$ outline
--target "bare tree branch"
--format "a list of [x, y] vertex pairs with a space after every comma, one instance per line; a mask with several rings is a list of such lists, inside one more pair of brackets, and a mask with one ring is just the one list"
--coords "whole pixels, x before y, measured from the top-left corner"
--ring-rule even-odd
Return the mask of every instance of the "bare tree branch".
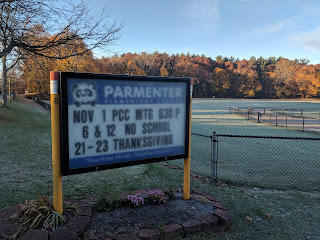
[[[9, 0], [0, 0], [0, 58], [3, 64], [3, 74], [7, 74], [7, 71], [12, 68], [7, 68], [8, 56], [12, 54], [25, 54], [29, 53], [52, 59], [63, 59], [83, 54], [96, 48], [100, 48], [108, 50], [121, 37], [120, 33], [123, 27], [123, 23], [119, 24], [116, 20], [110, 23], [108, 14], [103, 10], [100, 16], [92, 15], [88, 6], [83, 0], [78, 3], [72, 0]], [[2, 85], [4, 94], [3, 98], [5, 102], [6, 95], [6, 77], [3, 76]], [[77, 49], [79, 41], [85, 42], [86, 48]], [[65, 48], [69, 51], [58, 51], [59, 48]], [[19, 61], [20, 56], [13, 61]], [[18, 64], [13, 62], [11, 66]]]
[[0, 4], [3, 3], [5, 3], [17, 1], [18, 0], [0, 0]]

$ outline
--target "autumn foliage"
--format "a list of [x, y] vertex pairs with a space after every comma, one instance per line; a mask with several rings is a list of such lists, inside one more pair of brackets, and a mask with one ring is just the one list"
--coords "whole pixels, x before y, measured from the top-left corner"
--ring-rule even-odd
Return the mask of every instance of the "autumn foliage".
[[[89, 50], [87, 54], [62, 60], [46, 59], [36, 56], [31, 56], [24, 60], [22, 69], [23, 73], [23, 78], [27, 85], [28, 91], [35, 92], [49, 93], [48, 76], [50, 70], [89, 72], [93, 72], [117, 74], [161, 76], [186, 77], [193, 78], [193, 97], [204, 98], [212, 98], [213, 96], [221, 98], [311, 98], [320, 97], [320, 65], [310, 65], [307, 60], [303, 59], [299, 60], [289, 60], [281, 57], [259, 58], [252, 57], [248, 60], [241, 60], [231, 57], [229, 58], [218, 56], [214, 59], [203, 55], [179, 54], [170, 55], [166, 53], [161, 53], [157, 52], [151, 53], [127, 53], [110, 57], [103, 57], [99, 59], [95, 59]], [[78, 47], [84, 49], [86, 45], [79, 41]], [[59, 49], [59, 51], [75, 51], [75, 49]]]

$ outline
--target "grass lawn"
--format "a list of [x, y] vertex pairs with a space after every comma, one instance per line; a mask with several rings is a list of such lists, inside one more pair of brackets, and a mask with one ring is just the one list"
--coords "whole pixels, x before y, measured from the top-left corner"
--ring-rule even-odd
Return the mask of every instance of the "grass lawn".
[[[232, 224], [230, 228], [224, 232], [209, 234], [203, 233], [190, 236], [189, 239], [300, 239], [320, 239], [319, 221], [320, 217], [320, 200], [319, 193], [312, 194], [293, 191], [276, 191], [224, 186], [214, 186], [196, 181], [192, 181], [191, 186], [214, 195], [226, 205], [231, 214]], [[8, 104], [8, 107], [0, 107], [0, 209], [28, 200], [34, 199], [36, 195], [52, 195], [51, 149], [50, 114], [39, 108], [26, 103], [27, 100], [22, 99]], [[63, 192], [65, 197], [98, 197], [107, 192], [118, 192], [165, 187], [174, 188], [182, 187], [182, 173], [155, 163], [123, 168], [63, 177]], [[204, 125], [208, 124], [224, 133], [237, 133], [253, 130], [248, 121], [237, 127], [243, 130], [237, 130], [236, 116], [231, 116], [232, 119], [228, 119], [228, 106], [224, 103], [217, 109], [215, 118], [225, 118], [225, 123], [234, 129], [222, 131], [222, 123], [212, 121], [212, 112], [205, 112], [205, 104], [198, 110], [196, 100], [194, 102], [193, 131], [205, 134], [209, 134]], [[299, 135], [286, 129], [279, 129], [284, 134]], [[264, 129], [260, 129], [257, 135], [267, 131], [267, 127]], [[201, 105], [206, 100], [199, 100]], [[238, 122], [243, 122], [240, 117]], [[210, 117], [210, 121], [205, 121]], [[247, 130], [243, 127], [247, 125]]]

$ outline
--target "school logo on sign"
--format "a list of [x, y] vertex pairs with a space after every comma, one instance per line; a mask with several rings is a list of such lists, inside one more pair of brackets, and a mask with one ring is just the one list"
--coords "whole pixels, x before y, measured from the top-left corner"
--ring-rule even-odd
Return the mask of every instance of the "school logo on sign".
[[74, 104], [78, 107], [80, 107], [82, 105], [88, 105], [95, 106], [97, 103], [97, 96], [96, 87], [95, 83], [91, 82], [87, 83], [83, 83], [73, 84], [72, 87], [72, 95], [74, 100]]

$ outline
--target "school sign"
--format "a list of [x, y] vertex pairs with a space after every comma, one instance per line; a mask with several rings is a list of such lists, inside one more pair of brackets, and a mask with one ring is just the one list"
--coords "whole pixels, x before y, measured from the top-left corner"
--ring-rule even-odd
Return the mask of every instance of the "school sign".
[[67, 175], [144, 163], [184, 158], [188, 157], [189, 129], [190, 79], [186, 78], [152, 77], [83, 73], [60, 72], [60, 87], [51, 87], [60, 91], [61, 113], [61, 163], [62, 175]]

